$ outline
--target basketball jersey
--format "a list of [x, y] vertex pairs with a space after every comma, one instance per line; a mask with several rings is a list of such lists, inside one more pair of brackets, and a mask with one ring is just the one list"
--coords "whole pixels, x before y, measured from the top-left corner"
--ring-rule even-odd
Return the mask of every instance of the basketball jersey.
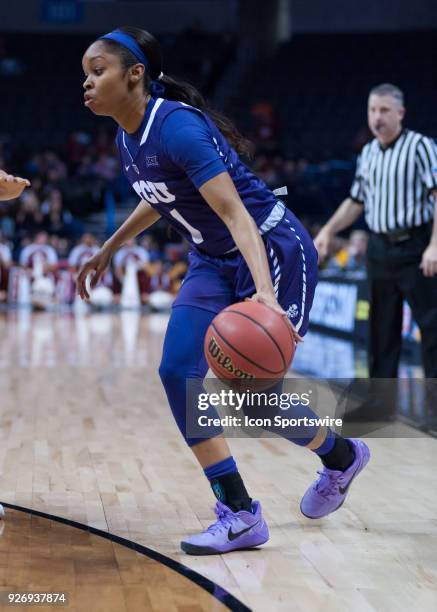
[[204, 118], [211, 136], [211, 140], [234, 184], [244, 205], [260, 229], [275, 207], [277, 200], [273, 192], [242, 163], [236, 153], [211, 119], [199, 110], [180, 102], [152, 98], [147, 106], [141, 139], [138, 151], [132, 155], [127, 144], [128, 136], [120, 127], [116, 139], [122, 164], [123, 173], [140, 198], [146, 201], [166, 219], [171, 226], [195, 247], [211, 255], [221, 255], [235, 248], [235, 243], [229, 231], [224, 223], [203, 198], [187, 174], [166, 155], [161, 140], [161, 126], [166, 117], [179, 109], [188, 109]]
[[24, 248], [20, 255], [19, 262], [22, 266], [32, 268], [36, 260], [42, 261], [46, 264], [55, 265], [58, 263], [58, 257], [54, 248], [49, 245], [30, 244]]

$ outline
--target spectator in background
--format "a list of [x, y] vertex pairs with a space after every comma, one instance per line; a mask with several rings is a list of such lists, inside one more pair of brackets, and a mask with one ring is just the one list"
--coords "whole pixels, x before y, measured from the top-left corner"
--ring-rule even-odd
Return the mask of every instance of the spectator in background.
[[251, 115], [253, 123], [251, 138], [262, 150], [273, 151], [278, 148], [278, 141], [279, 127], [276, 115], [272, 103], [268, 101], [261, 101], [254, 104], [251, 109]]
[[166, 273], [164, 278], [168, 291], [174, 296], [176, 295], [181, 285], [188, 268], [188, 254], [191, 246], [185, 241], [178, 243], [171, 243], [166, 246], [165, 253], [165, 261], [164, 268]]
[[[88, 232], [83, 234], [79, 243], [71, 251], [68, 257], [68, 265], [75, 279], [77, 273], [82, 265], [94, 255], [96, 254], [99, 249], [97, 238], [91, 233]], [[98, 287], [104, 286], [107, 289], [111, 289], [111, 296], [112, 294], [112, 287], [114, 283], [112, 271], [107, 269]]]
[[152, 262], [162, 258], [162, 254], [159, 248], [159, 244], [152, 234], [145, 234], [140, 240], [140, 245], [148, 252], [149, 256], [149, 261]]
[[111, 181], [115, 179], [119, 174], [119, 163], [117, 159], [113, 156], [107, 153], [101, 153], [98, 157], [96, 162], [92, 165], [93, 174], [102, 178], [106, 180]]
[[33, 242], [25, 247], [20, 254], [19, 259], [20, 265], [32, 272], [33, 276], [45, 275], [54, 271], [58, 262], [58, 256], [55, 249], [49, 244], [49, 237], [46, 231], [41, 231], [36, 234]]
[[43, 156], [43, 165], [46, 179], [49, 184], [54, 184], [63, 179], [67, 176], [67, 166], [54, 151], [46, 151]]
[[27, 245], [22, 251], [19, 258], [20, 265], [26, 269], [32, 277], [31, 290], [31, 303], [34, 308], [41, 310], [48, 308], [53, 303], [55, 296], [55, 275], [58, 262], [58, 256], [56, 251], [52, 246], [48, 244], [49, 238], [48, 234], [44, 231], [38, 233], [31, 244]]
[[[49, 240], [48, 244], [54, 248], [58, 256], [61, 260], [65, 260], [68, 256], [70, 246], [68, 240], [64, 237], [53, 234], [49, 236]], [[68, 262], [62, 261], [62, 266]]]
[[3, 303], [7, 301], [7, 294], [8, 284], [9, 270], [12, 264], [12, 252], [3, 235], [0, 232], [0, 303]]
[[65, 153], [68, 160], [75, 168], [81, 165], [85, 157], [89, 155], [91, 144], [91, 136], [84, 132], [75, 132], [70, 135], [65, 148]]
[[280, 184], [281, 176], [278, 170], [277, 166], [272, 158], [264, 154], [257, 156], [254, 165], [254, 170], [261, 179], [270, 187], [276, 187]]
[[346, 245], [335, 254], [328, 262], [326, 269], [330, 271], [336, 271], [340, 273], [345, 272], [365, 271], [366, 267], [366, 259], [368, 243], [368, 233], [362, 230], [357, 230], [352, 232]]
[[82, 223], [76, 220], [70, 212], [64, 208], [62, 192], [57, 188], [50, 189], [46, 198], [40, 207], [44, 217], [44, 229], [50, 234], [56, 234], [62, 237], [74, 237], [81, 233], [82, 229]]
[[40, 205], [40, 201], [37, 195], [33, 189], [30, 189], [24, 193], [23, 193], [19, 201], [15, 221], [15, 238], [19, 241], [27, 235], [33, 234], [39, 230], [44, 230], [44, 220]]
[[68, 258], [68, 263], [73, 272], [78, 272], [81, 266], [96, 253], [99, 249], [96, 237], [92, 234], [88, 232], [83, 235], [79, 243], [71, 251]]
[[94, 176], [95, 168], [92, 155], [88, 153], [83, 156], [77, 169], [77, 175], [86, 177], [90, 176]]
[[41, 205], [41, 212], [43, 213], [44, 225], [46, 231], [50, 234], [62, 234], [65, 226], [71, 221], [71, 214], [67, 211], [63, 211], [62, 194], [59, 189], [50, 189], [46, 198]]
[[139, 288], [142, 303], [147, 304], [151, 290], [151, 280], [149, 272], [149, 266], [155, 264], [149, 264], [150, 260], [149, 254], [145, 248], [137, 244], [135, 239], [131, 239], [115, 254], [113, 262], [114, 264], [114, 294], [118, 297], [121, 293], [126, 272], [128, 265], [133, 264], [136, 268]]

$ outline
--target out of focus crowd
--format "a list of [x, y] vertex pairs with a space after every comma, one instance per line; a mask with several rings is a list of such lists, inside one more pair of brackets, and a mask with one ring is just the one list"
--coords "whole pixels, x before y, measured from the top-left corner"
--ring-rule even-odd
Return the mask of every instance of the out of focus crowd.
[[[61, 306], [82, 305], [75, 291], [76, 277], [81, 266], [99, 250], [99, 242], [95, 235], [85, 232], [69, 252], [57, 248], [62, 240], [57, 236], [51, 236], [44, 230], [39, 230], [33, 236], [29, 236], [14, 256], [13, 244], [0, 233], [0, 303], [12, 305], [31, 305], [37, 309], [50, 309]], [[115, 255], [110, 268], [95, 288], [90, 291], [90, 305], [98, 308], [119, 305], [126, 308], [147, 307], [156, 311], [169, 309], [187, 268], [186, 258], [187, 254], [186, 245], [181, 243], [168, 243], [163, 252], [151, 235], [145, 235], [138, 241], [132, 240], [125, 244]]]

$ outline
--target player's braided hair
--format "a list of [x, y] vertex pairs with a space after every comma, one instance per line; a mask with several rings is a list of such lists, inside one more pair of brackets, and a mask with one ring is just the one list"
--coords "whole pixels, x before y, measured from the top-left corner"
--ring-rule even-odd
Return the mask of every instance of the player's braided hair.
[[[145, 71], [144, 78], [145, 91], [150, 92], [151, 80], [158, 80], [165, 88], [164, 99], [184, 102], [193, 106], [206, 113], [211, 118], [228, 141], [235, 149], [239, 153], [250, 157], [253, 150], [252, 144], [248, 139], [244, 138], [230, 119], [208, 106], [202, 94], [190, 83], [163, 74], [163, 57], [161, 47], [155, 37], [148, 32], [139, 28], [128, 26], [123, 26], [117, 28], [134, 38], [143, 51], [150, 65], [150, 75]], [[103, 39], [102, 41], [111, 53], [119, 55], [123, 69], [127, 70], [132, 66], [138, 63], [138, 59], [126, 48], [117, 42], [109, 39]]]

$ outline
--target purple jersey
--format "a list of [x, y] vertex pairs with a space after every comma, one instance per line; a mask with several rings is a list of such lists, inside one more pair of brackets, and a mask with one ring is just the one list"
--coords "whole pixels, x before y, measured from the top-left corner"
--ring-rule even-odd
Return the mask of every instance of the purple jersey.
[[[202, 197], [198, 190], [200, 185], [179, 165], [171, 158], [163, 141], [161, 128], [164, 121], [170, 114], [180, 109], [190, 110], [206, 122], [207, 135], [216, 152], [218, 164], [212, 161], [213, 171], [207, 179], [227, 170], [231, 177], [242, 201], [259, 228], [265, 229], [266, 223], [277, 203], [277, 199], [271, 190], [247, 168], [210, 118], [199, 110], [182, 103], [159, 98], [149, 101], [144, 120], [139, 130], [137, 147], [130, 146], [130, 137], [122, 129], [118, 130], [116, 141], [120, 154], [124, 174], [140, 198], [151, 204], [168, 222], [175, 229], [195, 247], [213, 256], [221, 255], [235, 248], [235, 244], [227, 227]], [[186, 145], [190, 147], [189, 137]], [[283, 206], [279, 211], [285, 212]]]

